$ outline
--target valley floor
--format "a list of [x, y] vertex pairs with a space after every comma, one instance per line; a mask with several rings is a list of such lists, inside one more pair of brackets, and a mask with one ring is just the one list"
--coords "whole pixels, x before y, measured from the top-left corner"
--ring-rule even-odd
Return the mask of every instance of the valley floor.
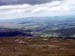
[[65, 40], [56, 38], [38, 38], [40, 37], [36, 38], [30, 37], [24, 37], [18, 36], [16, 37], [8, 37], [0, 38], [0, 56], [75, 56], [75, 40], [67, 40], [69, 39]]

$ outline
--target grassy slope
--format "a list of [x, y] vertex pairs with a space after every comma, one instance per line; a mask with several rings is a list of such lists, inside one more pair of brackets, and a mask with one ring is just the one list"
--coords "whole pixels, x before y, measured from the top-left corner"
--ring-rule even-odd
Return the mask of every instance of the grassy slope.
[[30, 37], [26, 38], [21, 36], [15, 36], [17, 37], [13, 37], [9, 38], [11, 37], [4, 38], [0, 38], [0, 56], [75, 56], [75, 40], [65, 40], [54, 38], [41, 38], [37, 37], [39, 38], [34, 38]]

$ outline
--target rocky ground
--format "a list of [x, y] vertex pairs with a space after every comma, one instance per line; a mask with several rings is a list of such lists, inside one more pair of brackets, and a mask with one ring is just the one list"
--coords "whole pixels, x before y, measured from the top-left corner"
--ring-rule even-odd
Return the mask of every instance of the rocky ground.
[[19, 36], [15, 37], [4, 37], [0, 38], [0, 56], [75, 56], [75, 40], [67, 39], [66, 40], [55, 38], [38, 38], [40, 37], [36, 38], [32, 37], [26, 37]]

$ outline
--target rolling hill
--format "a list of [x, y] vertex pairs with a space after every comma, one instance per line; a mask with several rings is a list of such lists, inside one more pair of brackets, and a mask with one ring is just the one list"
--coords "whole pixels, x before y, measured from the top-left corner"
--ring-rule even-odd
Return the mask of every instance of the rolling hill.
[[[15, 32], [15, 29], [21, 32], [27, 34], [25, 33], [30, 34], [34, 36], [44, 36], [51, 37], [52, 36], [57, 37], [61, 36], [62, 38], [62, 36], [67, 37], [75, 37], [74, 34], [75, 36], [75, 17], [73, 16], [57, 16], [53, 17], [32, 17], [19, 19], [15, 19], [3, 20], [0, 21], [0, 28], [7, 29], [11, 29], [8, 31], [13, 32], [10, 30], [14, 30]], [[0, 32], [2, 32], [1, 30]]]

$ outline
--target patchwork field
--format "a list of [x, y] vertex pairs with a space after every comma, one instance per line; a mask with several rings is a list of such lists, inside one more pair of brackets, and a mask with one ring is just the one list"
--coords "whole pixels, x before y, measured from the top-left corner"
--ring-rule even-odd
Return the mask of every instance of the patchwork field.
[[4, 37], [0, 38], [0, 56], [75, 56], [75, 40], [67, 39], [63, 39], [59, 38], [61, 39], [57, 38], [43, 38], [35, 37], [37, 38], [33, 37], [26, 37], [19, 36], [15, 37], [6, 37], [2, 38]]

